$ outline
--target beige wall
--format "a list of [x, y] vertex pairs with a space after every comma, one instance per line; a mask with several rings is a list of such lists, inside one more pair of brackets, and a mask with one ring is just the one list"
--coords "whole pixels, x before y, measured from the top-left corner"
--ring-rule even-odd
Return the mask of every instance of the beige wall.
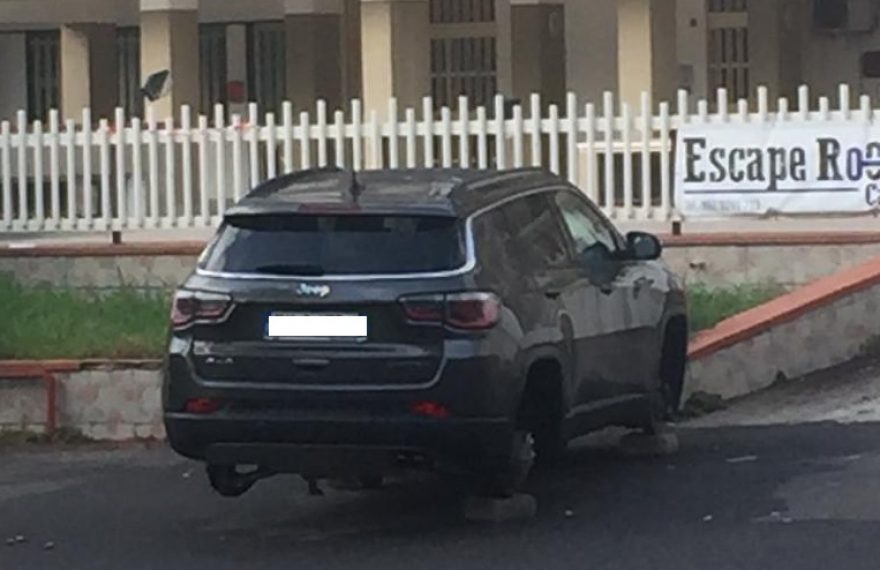
[[880, 27], [870, 32], [853, 32], [829, 33], [814, 30], [808, 0], [763, 0], [752, 3], [749, 18], [752, 51], [750, 55], [753, 68], [753, 85], [767, 85], [772, 97], [782, 96], [795, 97], [800, 84], [809, 84], [814, 103], [819, 96], [828, 96], [836, 101], [840, 83], [846, 83], [851, 86], [854, 101], [861, 92], [876, 98], [880, 97], [880, 81], [862, 78], [860, 64], [861, 55], [867, 51], [880, 50]]
[[676, 6], [668, 0], [618, 0], [617, 22], [618, 32], [618, 89], [621, 100], [630, 104], [634, 109], [638, 109], [642, 92], [646, 91], [652, 94], [654, 101], [673, 100], [678, 82], [678, 72], [676, 48]]
[[80, 121], [83, 108], [90, 108], [94, 118], [112, 116], [118, 98], [117, 85], [118, 81], [116, 43], [116, 27], [110, 24], [86, 24], [63, 26], [61, 30], [61, 82], [60, 95], [63, 117]]
[[151, 74], [167, 69], [171, 71], [173, 87], [171, 95], [163, 98], [153, 104], [158, 121], [178, 114], [180, 106], [187, 105], [197, 108], [200, 100], [199, 43], [197, 31], [197, 15], [195, 11], [177, 10], [176, 11], [144, 12], [141, 16], [141, 54], [142, 76], [145, 81]]
[[343, 87], [343, 64], [340, 51], [342, 46], [341, 33], [343, 16], [339, 14], [313, 14], [288, 15], [285, 20], [287, 80], [287, 95], [293, 104], [295, 111], [311, 110], [317, 100], [325, 100], [331, 109], [341, 108], [344, 103], [342, 99]]
[[[808, 0], [758, 0], [750, 2], [752, 85], [766, 84], [774, 97], [784, 94], [792, 96], [801, 81], [809, 84], [815, 97], [822, 95], [836, 96], [840, 82], [850, 83], [854, 93], [866, 92], [880, 99], [880, 81], [861, 79], [859, 60], [863, 51], [880, 50], [880, 29], [869, 33], [829, 34], [813, 32]], [[566, 87], [576, 93], [582, 101], [600, 101], [604, 90], [619, 91], [617, 8], [619, 3], [634, 0], [564, 0], [566, 37]], [[0, 0], [0, 30], [45, 29], [66, 22], [101, 22], [136, 25], [141, 19], [137, 0]], [[653, 0], [668, 3], [677, 2], [675, 38], [677, 61], [665, 75], [678, 85], [682, 67], [690, 66], [693, 73], [692, 92], [696, 98], [706, 96], [706, 35], [705, 0]], [[0, 86], [0, 116], [7, 118], [26, 104], [23, 39], [22, 34], [0, 35], [0, 72], [5, 77], [19, 77]], [[362, 0], [344, 0], [346, 10], [340, 39], [344, 73], [340, 95], [342, 101], [362, 95], [359, 13]], [[283, 18], [283, 0], [201, 0], [198, 18], [201, 22], [276, 20]], [[513, 41], [510, 35], [510, 0], [497, 0], [498, 40], [498, 77], [500, 91], [509, 95], [513, 91], [511, 53]], [[645, 65], [644, 58], [632, 56], [633, 66]], [[182, 81], [197, 77], [196, 73], [184, 73]], [[424, 29], [409, 26], [401, 35]], [[193, 61], [183, 66], [191, 70]]]
[[428, 0], [371, 0], [361, 4], [363, 98], [367, 110], [375, 110], [380, 117], [387, 115], [389, 97], [396, 96], [402, 109], [409, 106], [421, 109], [421, 99], [430, 94], [429, 17]]
[[[880, 51], [880, 27], [869, 33], [833, 34], [817, 32], [809, 34], [809, 40], [804, 46], [803, 79], [810, 86], [814, 100], [820, 96], [830, 96], [836, 101], [839, 83], [848, 83], [852, 88], [853, 94], [864, 93], [872, 96], [875, 100], [880, 100], [880, 79], [862, 79], [860, 61], [862, 53], [869, 51]], [[808, 20], [807, 24], [812, 30], [812, 22]]]
[[607, 90], [616, 91], [618, 84], [617, 43], [617, 0], [567, 0], [565, 5], [566, 15], [566, 32], [568, 88], [582, 99], [595, 102], [601, 101], [603, 92]]
[[706, 0], [677, 0], [677, 51], [678, 57], [680, 86], [688, 89], [692, 96], [698, 99], [707, 97], [708, 88], [707, 18]]
[[4, 77], [0, 84], [0, 120], [6, 120], [14, 118], [18, 110], [26, 108], [27, 102], [27, 87], [25, 39], [25, 34], [0, 33], [0, 77]]
[[797, 25], [804, 13], [809, 11], [808, 3], [797, 0], [765, 0], [761, 2], [751, 2], [749, 8], [749, 36], [751, 76], [752, 91], [759, 85], [767, 86], [771, 98], [783, 97], [795, 97], [802, 73], [802, 48], [800, 44], [802, 31]]
[[520, 101], [525, 105], [533, 93], [542, 93], [544, 104], [554, 104], [561, 105], [565, 102], [566, 81], [565, 7], [561, 4], [552, 3], [516, 4], [511, 7], [511, 37], [516, 39], [511, 46], [512, 96]]
[[360, 0], [345, 0], [342, 25], [341, 50], [342, 63], [344, 71], [343, 80], [343, 101], [362, 97], [362, 72], [361, 49], [361, 30], [360, 21], [361, 17]]

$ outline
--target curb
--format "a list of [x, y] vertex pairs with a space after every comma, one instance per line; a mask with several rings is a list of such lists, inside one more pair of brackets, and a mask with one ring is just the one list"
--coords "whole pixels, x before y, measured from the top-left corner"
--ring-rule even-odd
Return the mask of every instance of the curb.
[[690, 360], [697, 360], [754, 337], [776, 326], [793, 320], [809, 312], [832, 303], [848, 295], [871, 287], [880, 283], [880, 256], [849, 269], [818, 280], [759, 306], [734, 316], [718, 324], [713, 328], [697, 334], [691, 341], [688, 353]]

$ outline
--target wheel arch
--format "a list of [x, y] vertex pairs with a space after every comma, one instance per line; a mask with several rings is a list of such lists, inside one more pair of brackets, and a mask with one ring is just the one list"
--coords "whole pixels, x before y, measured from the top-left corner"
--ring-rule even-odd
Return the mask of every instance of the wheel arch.
[[564, 352], [552, 347], [547, 347], [533, 350], [521, 369], [521, 384], [515, 412], [517, 419], [522, 414], [523, 408], [528, 405], [528, 400], [536, 394], [546, 395], [552, 395], [556, 406], [555, 412], [564, 415], [570, 406], [571, 398], [570, 381], [570, 364], [565, 357]]
[[687, 315], [683, 313], [676, 313], [669, 316], [665, 321], [662, 332], [659, 379], [662, 384], [669, 384], [673, 389], [674, 400], [673, 404], [676, 409], [680, 406], [684, 387], [688, 359], [689, 329]]

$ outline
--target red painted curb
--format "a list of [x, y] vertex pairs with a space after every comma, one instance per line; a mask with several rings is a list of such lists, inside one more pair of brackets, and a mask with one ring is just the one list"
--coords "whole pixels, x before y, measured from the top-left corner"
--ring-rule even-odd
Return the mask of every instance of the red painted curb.
[[759, 233], [750, 232], [746, 233], [719, 233], [684, 235], [661, 235], [665, 247], [673, 248], [680, 247], [734, 246], [808, 246], [855, 245], [880, 243], [880, 232], [837, 232], [783, 233], [763, 232]]
[[0, 258], [66, 257], [108, 257], [131, 256], [198, 256], [206, 246], [205, 242], [197, 241], [183, 241], [179, 242], [143, 242], [117, 245], [109, 244], [82, 243], [60, 244], [37, 244], [27, 247], [4, 245], [0, 245]]
[[122, 359], [118, 360], [104, 359], [88, 359], [76, 360], [68, 359], [50, 360], [0, 360], [0, 378], [14, 377], [16, 373], [32, 373], [36, 371], [44, 371], [54, 373], [74, 372], [101, 367], [111, 367], [115, 369], [124, 368], [159, 368], [163, 361], [159, 359]]
[[79, 371], [81, 368], [81, 362], [76, 360], [0, 360], [0, 377], [11, 377], [18, 373], [23, 373], [27, 374], [36, 371], [42, 371], [54, 373]]

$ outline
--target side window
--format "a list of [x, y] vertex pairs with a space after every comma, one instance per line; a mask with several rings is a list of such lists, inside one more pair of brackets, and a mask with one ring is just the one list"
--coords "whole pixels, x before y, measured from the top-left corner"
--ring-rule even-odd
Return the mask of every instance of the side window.
[[528, 280], [523, 279], [523, 273], [521, 261], [517, 254], [515, 246], [515, 240], [504, 216], [498, 208], [476, 218], [473, 225], [474, 236], [481, 277], [481, 286], [489, 287], [503, 298], [508, 298], [516, 293]]
[[506, 283], [516, 272], [515, 259], [512, 258], [509, 245], [513, 240], [505, 220], [500, 211], [494, 210], [478, 217], [474, 222], [474, 237], [480, 264], [488, 272], [491, 279], [495, 282]]
[[518, 199], [504, 206], [500, 210], [511, 231], [512, 239], [509, 245], [519, 262], [519, 266], [524, 270], [542, 270], [563, 264], [567, 257], [566, 240], [562, 229], [558, 223], [547, 194], [541, 193]]
[[619, 248], [613, 231], [599, 215], [585, 202], [570, 192], [559, 192], [554, 195], [554, 199], [560, 211], [562, 217], [575, 245], [576, 253], [581, 254], [598, 244], [604, 245], [611, 253]]

